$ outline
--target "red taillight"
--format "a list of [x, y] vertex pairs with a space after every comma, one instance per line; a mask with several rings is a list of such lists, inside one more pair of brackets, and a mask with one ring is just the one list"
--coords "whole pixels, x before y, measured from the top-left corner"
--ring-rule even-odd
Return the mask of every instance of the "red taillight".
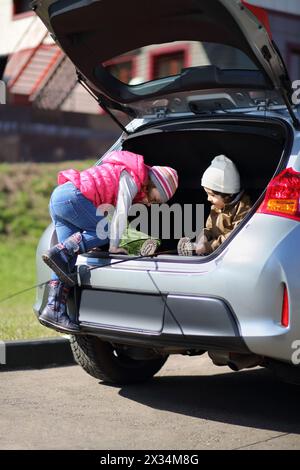
[[289, 325], [289, 305], [288, 292], [286, 286], [284, 288], [283, 302], [282, 309], [282, 313], [281, 322], [282, 326], [287, 328]]
[[273, 215], [289, 218], [295, 220], [300, 221], [300, 174], [291, 168], [285, 170], [279, 175], [272, 180], [268, 186], [265, 198], [257, 213]]

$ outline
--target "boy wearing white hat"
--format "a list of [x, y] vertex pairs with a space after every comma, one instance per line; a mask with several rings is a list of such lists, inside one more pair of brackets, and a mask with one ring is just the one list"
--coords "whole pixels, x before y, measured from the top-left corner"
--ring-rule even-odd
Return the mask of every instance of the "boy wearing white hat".
[[178, 244], [178, 254], [182, 256], [201, 255], [207, 255], [215, 251], [231, 234], [248, 213], [251, 208], [250, 198], [241, 190], [240, 183], [240, 175], [234, 163], [224, 155], [215, 157], [208, 169], [203, 173], [201, 184], [207, 194], [208, 200], [212, 205], [210, 214], [206, 222], [206, 226], [193, 244], [189, 238], [182, 238]]

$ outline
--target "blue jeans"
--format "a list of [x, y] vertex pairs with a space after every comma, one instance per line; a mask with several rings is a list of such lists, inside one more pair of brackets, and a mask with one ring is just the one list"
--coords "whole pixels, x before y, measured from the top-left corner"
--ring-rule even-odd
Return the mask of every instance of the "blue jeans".
[[[80, 231], [82, 235], [82, 243], [80, 247], [82, 252], [86, 252], [94, 248], [107, 244], [108, 238], [104, 240], [97, 237], [96, 230], [97, 225], [103, 218], [103, 216], [96, 216], [97, 209], [90, 200], [84, 197], [80, 191], [70, 182], [56, 187], [51, 196], [49, 206], [50, 215], [56, 230], [58, 242], [62, 243], [70, 236]], [[51, 279], [58, 279], [54, 272]], [[76, 262], [76, 257], [74, 257], [74, 266]]]

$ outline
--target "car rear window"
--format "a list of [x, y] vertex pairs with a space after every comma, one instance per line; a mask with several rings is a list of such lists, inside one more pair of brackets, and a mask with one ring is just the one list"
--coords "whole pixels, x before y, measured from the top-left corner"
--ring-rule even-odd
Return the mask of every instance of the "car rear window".
[[158, 44], [146, 46], [126, 53], [107, 61], [103, 64], [108, 71], [116, 78], [122, 82], [133, 86], [147, 82], [167, 77], [179, 75], [183, 69], [190, 67], [205, 66], [213, 65], [223, 70], [227, 69], [234, 70], [257, 70], [256, 66], [245, 53], [236, 48], [222, 44], [192, 41], [178, 41], [170, 43]]

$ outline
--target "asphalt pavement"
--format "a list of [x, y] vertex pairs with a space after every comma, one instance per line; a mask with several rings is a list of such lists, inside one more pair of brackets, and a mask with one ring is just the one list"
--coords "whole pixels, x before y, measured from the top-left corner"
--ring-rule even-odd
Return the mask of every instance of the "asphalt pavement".
[[300, 430], [299, 387], [278, 382], [268, 371], [258, 369], [233, 373], [227, 368], [216, 368], [206, 356], [192, 357], [172, 356], [154, 380], [141, 385], [120, 387], [105, 385], [88, 375], [79, 366], [74, 366], [36, 370], [21, 370], [0, 373], [0, 449], [119, 449], [126, 450], [143, 449], [196, 450], [211, 449], [300, 449]]

